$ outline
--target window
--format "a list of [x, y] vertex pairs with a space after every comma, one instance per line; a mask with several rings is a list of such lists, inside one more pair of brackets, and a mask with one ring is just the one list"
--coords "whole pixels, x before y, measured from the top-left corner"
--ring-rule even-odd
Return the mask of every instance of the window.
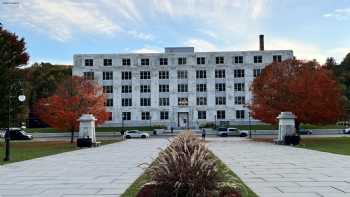
[[215, 70], [215, 78], [225, 78], [225, 70]]
[[196, 101], [197, 99], [197, 105], [207, 105], [207, 97], [197, 97]]
[[234, 90], [235, 92], [240, 91], [245, 91], [245, 84], [243, 83], [235, 83], [234, 86]]
[[159, 98], [159, 106], [169, 106], [169, 98]]
[[123, 66], [127, 65], [131, 65], [131, 60], [128, 58], [123, 58], [122, 60], [122, 64]]
[[103, 93], [113, 93], [113, 86], [103, 86]]
[[167, 84], [163, 84], [159, 85], [159, 92], [169, 92], [169, 85]]
[[178, 92], [188, 92], [188, 84], [178, 84]]
[[140, 106], [151, 106], [151, 98], [140, 98]]
[[236, 78], [240, 78], [244, 77], [244, 69], [235, 69], [234, 72], [234, 77]]
[[84, 79], [87, 80], [94, 80], [94, 72], [84, 72]]
[[93, 66], [93, 59], [85, 59], [85, 66]]
[[245, 117], [245, 111], [243, 110], [236, 110], [236, 119], [244, 119]]
[[253, 76], [255, 77], [260, 76], [260, 75], [262, 71], [262, 69], [254, 69], [253, 72]]
[[131, 80], [132, 78], [132, 73], [129, 71], [124, 71], [126, 72], [122, 72], [122, 80]]
[[184, 57], [179, 57], [178, 60], [178, 65], [185, 65], [186, 63], [186, 58]]
[[196, 72], [196, 76], [197, 80], [199, 78], [206, 78], [206, 70], [197, 70]]
[[169, 71], [159, 71], [159, 79], [169, 79]]
[[131, 120], [131, 112], [122, 112], [122, 120]]
[[140, 79], [151, 79], [150, 71], [140, 71]]
[[168, 65], [168, 58], [160, 58], [160, 65]]
[[217, 83], [215, 84], [216, 92], [219, 92], [226, 91], [226, 87], [225, 83]]
[[147, 58], [142, 58], [141, 61], [141, 65], [149, 65], [149, 59]]
[[206, 111], [198, 111], [198, 119], [206, 119]]
[[113, 72], [103, 72], [103, 80], [113, 80]]
[[216, 97], [216, 105], [226, 105], [226, 97]]
[[202, 65], [205, 64], [205, 57], [197, 57], [197, 63], [198, 65]]
[[108, 121], [112, 121], [113, 120], [113, 116], [112, 112], [107, 112], [108, 114]]
[[239, 104], [245, 104], [245, 97], [243, 96], [236, 96], [235, 98], [235, 102], [234, 100], [235, 104], [241, 105]]
[[179, 97], [178, 100], [178, 105], [181, 106], [188, 106], [188, 98], [186, 97]]
[[280, 55], [273, 55], [273, 62], [281, 62], [282, 60], [282, 56]]
[[113, 98], [107, 98], [106, 101], [105, 105], [108, 107], [114, 106], [113, 105]]
[[140, 88], [140, 92], [143, 93], [147, 93], [151, 92], [151, 88], [150, 85], [141, 85]]
[[132, 86], [130, 85], [124, 85], [123, 84], [121, 93], [131, 93], [132, 91]]
[[206, 92], [207, 90], [207, 84], [196, 84], [196, 88], [197, 92]]
[[187, 79], [187, 71], [183, 70], [179, 70], [178, 72], [177, 70], [177, 78], [180, 79]]
[[112, 66], [112, 59], [104, 59], [103, 62], [104, 62], [104, 66]]
[[169, 118], [169, 112], [167, 111], [161, 111], [160, 114], [160, 120], [168, 120]]
[[128, 106], [132, 106], [132, 99], [130, 98], [122, 98], [122, 105], [123, 107]]
[[151, 119], [150, 112], [146, 111], [148, 112], [141, 112], [141, 119], [144, 120], [150, 120]]
[[234, 56], [234, 63], [237, 64], [242, 64], [243, 62], [243, 56]]
[[254, 63], [262, 63], [262, 56], [254, 56]]
[[217, 113], [217, 119], [225, 119], [225, 111], [223, 110], [218, 110]]
[[223, 56], [220, 56], [216, 57], [216, 64], [224, 64], [224, 57]]

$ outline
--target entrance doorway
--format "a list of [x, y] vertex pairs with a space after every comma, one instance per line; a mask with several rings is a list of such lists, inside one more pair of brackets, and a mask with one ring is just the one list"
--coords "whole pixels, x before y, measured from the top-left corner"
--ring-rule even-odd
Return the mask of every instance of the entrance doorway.
[[189, 128], [189, 116], [188, 112], [178, 112], [178, 127], [183, 128]]

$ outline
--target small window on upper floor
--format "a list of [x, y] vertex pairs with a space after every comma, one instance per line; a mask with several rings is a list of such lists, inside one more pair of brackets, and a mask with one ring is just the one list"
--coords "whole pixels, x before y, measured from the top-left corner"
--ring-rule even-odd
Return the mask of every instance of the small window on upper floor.
[[263, 60], [262, 56], [254, 56], [254, 63], [262, 63], [263, 61]]
[[234, 63], [237, 64], [242, 64], [243, 62], [243, 56], [234, 56]]
[[282, 60], [282, 56], [280, 55], [273, 55], [273, 62], [281, 62]]
[[123, 66], [127, 65], [131, 65], [131, 60], [128, 58], [123, 58], [122, 60], [122, 64]]
[[224, 57], [223, 56], [220, 56], [216, 57], [216, 64], [224, 64]]
[[160, 61], [160, 65], [168, 65], [168, 58], [161, 58], [159, 59]]
[[149, 59], [148, 58], [145, 58], [141, 59], [141, 65], [149, 65]]
[[178, 60], [178, 65], [186, 65], [186, 57], [179, 57]]
[[85, 59], [85, 66], [93, 66], [93, 59]]
[[205, 64], [205, 57], [197, 57], [197, 65], [201, 65]]
[[112, 59], [104, 59], [104, 60], [103, 63], [104, 61], [104, 66], [112, 66]]
[[187, 79], [188, 77], [187, 73], [188, 75], [187, 70], [178, 70], [177, 73], [177, 78], [180, 79]]

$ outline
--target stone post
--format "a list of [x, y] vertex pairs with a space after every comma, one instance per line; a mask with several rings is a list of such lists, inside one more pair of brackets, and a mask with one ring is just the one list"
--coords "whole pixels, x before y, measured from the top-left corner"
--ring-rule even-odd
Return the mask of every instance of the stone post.
[[296, 135], [295, 126], [295, 120], [296, 116], [291, 112], [281, 112], [277, 118], [279, 121], [279, 126], [277, 143], [280, 144], [285, 144], [285, 136], [294, 136]]
[[96, 142], [95, 127], [95, 122], [97, 119], [91, 114], [83, 114], [79, 119], [80, 123], [79, 130], [79, 134], [78, 138], [82, 139], [87, 138], [91, 138], [93, 144], [97, 143]]

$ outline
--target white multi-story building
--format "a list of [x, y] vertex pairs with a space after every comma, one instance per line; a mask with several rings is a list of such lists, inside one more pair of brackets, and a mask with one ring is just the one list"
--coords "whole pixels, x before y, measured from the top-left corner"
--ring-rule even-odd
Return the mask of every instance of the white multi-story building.
[[103, 126], [135, 126], [164, 125], [170, 127], [195, 127], [208, 123], [215, 123], [246, 124], [250, 120], [249, 111], [246, 106], [251, 101], [251, 94], [249, 87], [254, 79], [266, 65], [274, 61], [282, 61], [293, 57], [293, 50], [263, 50], [263, 37], [260, 37], [260, 50], [253, 51], [207, 52], [195, 52], [193, 47], [175, 47], [165, 48], [165, 53], [148, 53], [138, 54], [134, 53], [124, 54], [80, 54], [74, 55], [73, 75], [83, 76], [87, 79], [93, 79], [102, 85], [107, 96], [106, 105], [111, 117]]

